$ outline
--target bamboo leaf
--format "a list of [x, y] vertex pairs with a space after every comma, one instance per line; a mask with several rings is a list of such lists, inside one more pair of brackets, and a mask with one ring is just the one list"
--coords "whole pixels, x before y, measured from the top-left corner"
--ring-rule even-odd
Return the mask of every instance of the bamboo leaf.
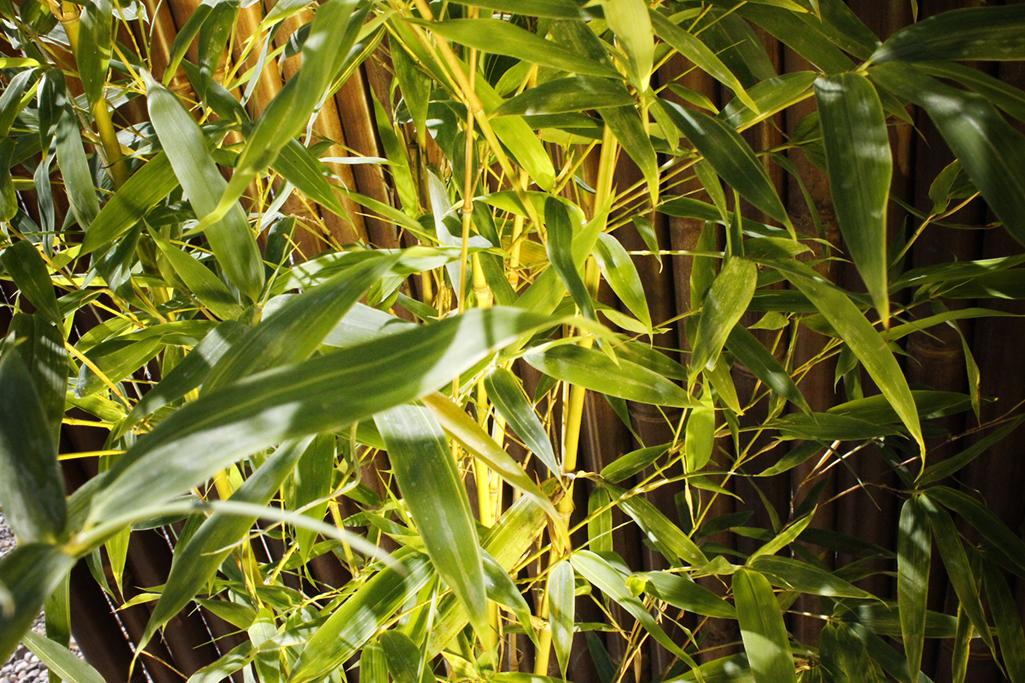
[[626, 250], [614, 236], [601, 232], [595, 245], [595, 254], [602, 273], [609, 285], [627, 308], [650, 330], [652, 326], [651, 318], [641, 279], [633, 262]]
[[720, 120], [693, 109], [688, 109], [664, 100], [663, 106], [681, 132], [713, 167], [718, 175], [756, 207], [785, 226], [791, 227], [790, 220], [766, 171], [752, 150], [735, 129]]
[[111, 196], [90, 225], [83, 242], [80, 254], [86, 255], [104, 246], [125, 233], [159, 202], [172, 193], [179, 183], [170, 161], [163, 151], [153, 157], [128, 178], [124, 185]]
[[114, 516], [140, 498], [155, 503], [169, 499], [203, 481], [238, 458], [291, 438], [342, 428], [394, 406], [430, 393], [486, 357], [491, 351], [517, 339], [520, 335], [550, 324], [550, 318], [519, 310], [497, 308], [472, 310], [463, 315], [299, 363], [264, 372], [205, 395], [179, 409], [120, 457], [106, 476], [104, 489], [95, 496], [90, 518], [95, 521]]
[[64, 553], [56, 546], [37, 543], [23, 543], [0, 558], [0, 584], [5, 590], [10, 602], [5, 601], [0, 610], [0, 660], [7, 662], [15, 651], [21, 638], [30, 628], [37, 618], [46, 598], [56, 589], [76, 562], [75, 558]]
[[647, 591], [659, 599], [667, 602], [675, 607], [702, 615], [727, 619], [738, 619], [735, 607], [710, 590], [698, 584], [687, 576], [661, 571], [639, 574], [648, 582]]
[[653, 206], [658, 204], [659, 190], [659, 178], [657, 157], [648, 134], [636, 108], [631, 106], [603, 108], [599, 112], [618, 142], [640, 169], [646, 181]]
[[616, 78], [618, 74], [612, 68], [591, 60], [579, 54], [527, 31], [509, 22], [496, 19], [457, 19], [438, 22], [425, 23], [432, 32], [459, 44], [475, 48], [488, 53], [507, 56], [577, 74]]
[[626, 586], [625, 579], [607, 560], [588, 550], [574, 552], [570, 559], [574, 569], [633, 616], [657, 642], [678, 657], [690, 668], [698, 668], [694, 660], [667, 635], [640, 601], [631, 595]]
[[630, 75], [634, 87], [640, 92], [646, 91], [653, 67], [654, 53], [653, 31], [645, 0], [600, 0], [606, 22], [615, 34], [617, 42], [628, 58]]
[[580, 5], [573, 0], [533, 0], [530, 4], [525, 6], [520, 0], [459, 0], [461, 4], [495, 10], [511, 14], [526, 14], [533, 16], [560, 19], [575, 19], [583, 17]]
[[714, 451], [715, 430], [715, 412], [710, 391], [703, 391], [702, 396], [702, 406], [691, 410], [687, 418], [685, 437], [685, 454], [686, 472], [690, 473], [699, 471], [710, 461]]
[[995, 655], [996, 650], [980, 599], [975, 579], [959, 534], [949, 514], [944, 510], [936, 505], [928, 495], [923, 493], [917, 496], [919, 506], [924, 510], [932, 530], [933, 539], [936, 544], [948, 576], [962, 607], [976, 630]]
[[583, 315], [592, 320], [597, 320], [591, 297], [578, 271], [573, 255], [574, 226], [569, 212], [564, 204], [553, 196], [545, 202], [545, 221], [548, 232], [548, 245], [547, 249], [551, 265], [555, 269]]
[[600, 474], [603, 479], [611, 483], [618, 483], [640, 472], [652, 464], [669, 450], [669, 444], [659, 446], [649, 447], [636, 450], [621, 456], [603, 468]]
[[703, 566], [709, 562], [696, 543], [674, 524], [648, 500], [641, 495], [631, 495], [622, 489], [606, 484], [606, 488], [615, 496], [614, 501], [641, 529], [650, 541], [657, 546], [670, 562], [683, 561], [693, 566]]
[[562, 345], [524, 356], [526, 362], [551, 377], [602, 393], [629, 400], [656, 405], [680, 407], [697, 407], [697, 402], [678, 386], [655, 372], [629, 361], [621, 359], [616, 363], [600, 352], [572, 345]]
[[572, 646], [575, 617], [575, 587], [573, 565], [567, 560], [563, 560], [551, 569], [547, 583], [547, 590], [549, 610], [549, 617], [552, 633], [552, 641], [562, 676], [566, 678]]
[[398, 406], [375, 416], [375, 422], [385, 441], [395, 477], [435, 569], [467, 610], [472, 624], [482, 638], [489, 632], [486, 595], [480, 548], [466, 493], [441, 428], [429, 411], [418, 406]]
[[774, 555], [760, 555], [749, 564], [752, 569], [766, 576], [776, 585], [787, 590], [794, 590], [804, 593], [832, 597], [843, 597], [864, 600], [870, 600], [874, 598], [871, 594], [854, 586], [836, 575], [808, 563], [791, 558]]
[[1022, 619], [1016, 607], [1014, 597], [999, 567], [992, 562], [988, 561], [983, 563], [983, 573], [989, 606], [995, 622], [1001, 657], [1009, 678], [1014, 683], [1025, 681], [1025, 633], [1022, 626]]
[[653, 9], [649, 11], [651, 24], [658, 36], [668, 43], [684, 57], [734, 92], [739, 100], [751, 111], [758, 113], [761, 109], [739, 80], [712, 50], [691, 33], [678, 26]]
[[38, 659], [44, 663], [50, 671], [68, 683], [104, 683], [103, 677], [90, 665], [66, 647], [48, 638], [39, 635], [30, 630], [23, 635], [22, 640]]
[[862, 74], [850, 73], [821, 77], [814, 83], [829, 176], [831, 193], [843, 239], [884, 324], [888, 328], [889, 314], [887, 239], [886, 217], [892, 171], [892, 160], [882, 104], [872, 84]]
[[67, 518], [64, 481], [57, 459], [57, 445], [40, 397], [24, 359], [20, 353], [7, 351], [0, 362], [0, 473], [0, 502], [7, 522], [21, 543], [55, 541], [65, 529]]
[[286, 683], [307, 683], [325, 677], [354, 655], [401, 606], [418, 592], [434, 574], [427, 556], [410, 552], [396, 558], [401, 562], [399, 567], [387, 567], [378, 572], [338, 607], [308, 640]]
[[787, 371], [754, 335], [741, 325], [737, 324], [730, 332], [725, 345], [751, 373], [773, 391], [792, 403], [808, 415], [812, 410], [800, 390]]
[[857, 307], [845, 294], [821, 278], [817, 273], [806, 266], [794, 262], [784, 267], [783, 275], [809, 299], [848, 344], [920, 447], [924, 458], [925, 448], [917, 408], [913, 397], [898, 363], [879, 334]]
[[940, 13], [905, 28], [891, 36], [870, 56], [869, 63], [876, 64], [896, 61], [909, 62], [950, 60], [1015, 60], [1025, 58], [1025, 8], [1014, 5], [999, 7], [970, 7]]
[[898, 533], [898, 599], [901, 634], [912, 682], [917, 680], [920, 669], [926, 626], [926, 610], [931, 548], [932, 541], [927, 514], [915, 496], [907, 500], [902, 508]]
[[4, 249], [0, 257], [0, 263], [15, 282], [20, 292], [44, 315], [56, 325], [60, 326], [63, 321], [57, 302], [48, 267], [36, 247], [30, 241], [22, 240]]
[[613, 552], [612, 532], [613, 524], [611, 506], [611, 496], [605, 488], [599, 487], [593, 490], [588, 499], [588, 517], [587, 528], [589, 549], [597, 553]]
[[602, 77], [582, 75], [548, 81], [530, 88], [508, 100], [491, 114], [497, 117], [515, 115], [545, 115], [580, 112], [584, 110], [633, 105], [634, 98], [621, 81]]
[[423, 665], [420, 651], [409, 636], [399, 631], [389, 630], [381, 634], [378, 639], [383, 651], [388, 668], [393, 678], [396, 683], [421, 683], [420, 670]]
[[[215, 211], [227, 185], [207, 150], [201, 130], [171, 92], [151, 79], [147, 84], [147, 96], [151, 120], [170, 163], [198, 218], [202, 219]], [[229, 280], [252, 300], [257, 299], [263, 286], [264, 269], [259, 251], [245, 215], [236, 202], [220, 219], [206, 228], [206, 236], [213, 251]]]
[[768, 580], [758, 572], [747, 569], [739, 569], [732, 575], [732, 584], [742, 640], [756, 683], [783, 683], [787, 681], [796, 682], [794, 660], [780, 608]]
[[431, 409], [445, 430], [496, 473], [527, 496], [532, 498], [545, 512], [553, 522], [555, 533], [566, 541], [566, 531], [563, 520], [541, 489], [512, 457], [504, 450], [464, 411], [450, 399], [439, 393], [434, 393], [421, 398], [422, 402]]
[[1025, 541], [1010, 529], [984, 504], [965, 493], [945, 486], [937, 486], [928, 488], [930, 497], [940, 504], [961, 516], [980, 532], [985, 538], [1003, 553], [1014, 564], [1019, 575], [1025, 578]]
[[65, 106], [57, 125], [55, 138], [58, 162], [63, 176], [67, 196], [74, 216], [83, 230], [88, 231], [100, 211], [99, 202], [93, 184], [93, 179], [83, 145], [76, 118], [70, 106]]
[[758, 270], [754, 262], [735, 256], [726, 262], [704, 299], [701, 316], [690, 360], [689, 375], [692, 379], [701, 371], [714, 367], [730, 333], [750, 304], [757, 284]]
[[[527, 122], [520, 117], [514, 116], [492, 118], [491, 125], [497, 137], [512, 153], [517, 162], [523, 167], [542, 190], [550, 191], [554, 187], [556, 175], [551, 157], [541, 141]], [[476, 91], [486, 111], [491, 115], [503, 102], [501, 96], [491, 87], [486, 78], [481, 77], [475, 80]]]
[[482, 557], [485, 576], [485, 583], [488, 599], [500, 604], [511, 610], [533, 642], [537, 643], [537, 635], [533, 625], [530, 608], [510, 574], [490, 553], [482, 549]]
[[924, 108], [987, 202], [1012, 236], [1021, 243], [1025, 242], [1025, 137], [1013, 128], [986, 99], [942, 84], [918, 71], [914, 66], [896, 62], [872, 68], [869, 73], [874, 82]]
[[517, 379], [510, 371], [503, 368], [496, 368], [485, 379], [485, 389], [489, 398], [502, 416], [528, 449], [536, 455], [545, 465], [554, 477], [562, 474], [551, 441], [535, 411]]
[[112, 51], [112, 38], [113, 20], [112, 7], [109, 0], [89, 0], [85, 5], [79, 19], [79, 44], [75, 55], [83, 88], [90, 104], [95, 104], [103, 99], [103, 92], [107, 79], [107, 73]]
[[204, 391], [209, 392], [247, 376], [289, 363], [305, 360], [311, 355], [345, 314], [397, 261], [394, 255], [375, 255], [345, 269], [322, 284], [309, 288], [303, 293], [292, 298], [247, 333], [243, 339], [233, 345], [211, 371], [204, 383]]
[[243, 310], [236, 298], [212, 271], [201, 264], [194, 258], [165, 240], [151, 230], [150, 234], [155, 243], [190, 293], [212, 312], [223, 320], [231, 320], [240, 317]]

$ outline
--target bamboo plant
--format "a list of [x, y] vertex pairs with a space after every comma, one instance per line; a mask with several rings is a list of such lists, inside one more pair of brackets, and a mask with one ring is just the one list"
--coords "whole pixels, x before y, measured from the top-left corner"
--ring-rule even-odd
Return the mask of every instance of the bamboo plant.
[[[998, 312], [945, 303], [993, 295], [1022, 298], [1020, 255], [911, 269], [904, 258], [917, 239], [969, 201], [986, 202], [999, 229], [1025, 244], [1025, 93], [962, 62], [1025, 59], [1025, 9], [1018, 5], [959, 9], [913, 23], [881, 42], [842, 1], [403, 0], [153, 3], [4, 0], [0, 111], [0, 270], [10, 318], [0, 361], [0, 505], [20, 544], [0, 561], [0, 658], [24, 641], [65, 681], [95, 680], [95, 670], [67, 656], [67, 575], [84, 558], [117, 602], [132, 529], [166, 526], [175, 547], [167, 582], [132, 599], [152, 607], [137, 653], [183, 610], [208, 609], [243, 635], [242, 643], [192, 676], [198, 683], [242, 672], [260, 681], [551, 681], [593, 673], [603, 683], [637, 679], [652, 642], [669, 662], [655, 677], [667, 681], [920, 680], [925, 639], [951, 637], [954, 678], [964, 680], [969, 646], [988, 648], [1009, 680], [1025, 681], [1025, 640], [1007, 577], [1025, 578], [1025, 541], [949, 479], [1022, 423], [1020, 409], [989, 413], [969, 352], [967, 394], [910, 385], [900, 356], [907, 337]], [[760, 478], [800, 470], [809, 481], [870, 457], [884, 462], [901, 508], [895, 547], [883, 548], [814, 527], [824, 488], [795, 491], [789, 517], [749, 527]], [[893, 225], [891, 128], [909, 124], [912, 105], [931, 119], [957, 160], [931, 182], [932, 209]], [[663, 320], [638, 268], [686, 262], [685, 305]], [[587, 450], [588, 415], [600, 404], [637, 442], [603, 461]], [[832, 367], [846, 395], [826, 410], [802, 394], [802, 378]], [[103, 429], [103, 450], [67, 453], [57, 446], [63, 425]], [[928, 610], [930, 568], [942, 566], [958, 598], [955, 614]], [[778, 74], [757, 30], [808, 60], [809, 69]], [[95, 460], [98, 475], [67, 496], [60, 461]], [[686, 250], [660, 241], [653, 216], [680, 218], [693, 234]], [[624, 528], [638, 528], [659, 564], [645, 568], [617, 542]], [[668, 439], [647, 440], [631, 418], [633, 405], [650, 406]], [[978, 440], [941, 432], [937, 417], [973, 413]], [[832, 218], [820, 216], [807, 173], [827, 176]], [[840, 261], [852, 262], [864, 287], [840, 288], [827, 274]], [[342, 566], [346, 581], [328, 586], [310, 569], [319, 557]], [[781, 177], [807, 199], [804, 223], [780, 196]], [[867, 592], [862, 579], [896, 574], [895, 594]], [[46, 602], [49, 639], [27, 631]], [[714, 540], [726, 530], [745, 536], [749, 552]], [[745, 491], [740, 514], [721, 515], [722, 502]], [[706, 93], [686, 85], [691, 70], [716, 85]], [[861, 555], [847, 566], [830, 562], [837, 546]], [[265, 538], [285, 543], [278, 558], [261, 553]], [[651, 502], [657, 492], [673, 491], [674, 511]], [[802, 358], [797, 344], [812, 334], [819, 350]], [[779, 145], [751, 145], [759, 133], [781, 134]], [[753, 377], [754, 391], [737, 391], [741, 370]], [[942, 442], [955, 450], [942, 461], [931, 453]], [[624, 247], [632, 230], [646, 249]], [[727, 641], [709, 637], [724, 622]]]

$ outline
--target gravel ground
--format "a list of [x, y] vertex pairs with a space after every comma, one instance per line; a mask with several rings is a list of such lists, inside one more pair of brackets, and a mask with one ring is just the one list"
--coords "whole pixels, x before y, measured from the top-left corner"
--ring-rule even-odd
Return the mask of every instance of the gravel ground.
[[[0, 669], [0, 683], [46, 683], [48, 679], [47, 668], [24, 646], [20, 645], [14, 654]], [[16, 543], [12, 533], [6, 523], [2, 513], [0, 513], [0, 557], [15, 547]], [[41, 614], [33, 628], [40, 633], [44, 633], [43, 618]], [[78, 651], [72, 641], [72, 650]]]

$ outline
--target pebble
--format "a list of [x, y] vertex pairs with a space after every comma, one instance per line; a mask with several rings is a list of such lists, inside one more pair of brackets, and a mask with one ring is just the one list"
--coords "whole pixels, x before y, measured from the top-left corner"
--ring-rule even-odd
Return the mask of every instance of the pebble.
[[[48, 669], [35, 655], [24, 646], [20, 645], [11, 657], [0, 669], [0, 683], [48, 683]], [[16, 540], [6, 523], [1, 511], [0, 514], [0, 556], [4, 555], [16, 546]], [[45, 628], [42, 613], [33, 625], [33, 630], [41, 634], [45, 632]], [[70, 648], [81, 656], [73, 640]]]

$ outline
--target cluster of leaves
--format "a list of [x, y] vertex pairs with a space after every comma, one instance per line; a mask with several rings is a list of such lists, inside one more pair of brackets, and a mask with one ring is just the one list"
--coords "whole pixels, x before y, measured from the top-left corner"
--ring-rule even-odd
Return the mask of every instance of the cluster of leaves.
[[[958, 159], [933, 184], [935, 206], [920, 225], [943, 219], [959, 200], [980, 195], [1014, 238], [1025, 242], [1025, 138], [1005, 119], [1025, 113], [1025, 94], [956, 61], [1025, 59], [1025, 10], [1021, 5], [958, 10], [916, 23], [881, 43], [840, 0], [648, 3], [643, 0], [477, 0], [430, 4], [423, 0], [278, 0], [251, 36], [238, 33], [239, 2], [206, 0], [180, 30], [157, 71], [153, 54], [121, 40], [135, 24], [157, 30], [142, 4], [1, 2], [5, 40], [23, 56], [2, 58], [0, 210], [3, 278], [14, 286], [0, 369], [0, 504], [21, 545], [0, 561], [0, 658], [22, 639], [68, 681], [96, 678], [61, 647], [67, 574], [81, 557], [98, 570], [103, 548], [119, 584], [131, 531], [177, 520], [175, 558], [167, 583], [139, 599], [155, 602], [144, 642], [193, 601], [247, 632], [246, 642], [195, 676], [216, 681], [244, 668], [263, 681], [341, 680], [357, 655], [361, 681], [533, 680], [508, 663], [532, 640], [538, 676], [548, 676], [550, 650], [565, 678], [575, 634], [597, 628], [576, 618], [578, 600], [593, 600], [608, 616], [605, 638], [624, 638], [627, 655], [613, 663], [599, 639], [587, 638], [603, 682], [620, 681], [647, 638], [676, 657], [665, 680], [918, 680], [925, 637], [954, 637], [954, 670], [962, 677], [973, 637], [989, 646], [1011, 680], [1025, 680], [1025, 637], [1003, 572], [1025, 577], [1025, 544], [977, 500], [942, 483], [1021, 423], [1012, 414], [988, 425], [988, 436], [948, 460], [932, 462], [924, 446], [930, 418], [981, 408], [981, 396], [911, 389], [893, 352], [907, 335], [995, 311], [943, 308], [940, 297], [1023, 296], [1021, 256], [904, 271], [905, 236], [889, 245], [886, 220], [893, 164], [887, 128], [916, 104], [931, 118]], [[761, 475], [784, 473], [818, 456], [825, 469], [870, 444], [900, 478], [904, 499], [896, 551], [868, 549], [898, 573], [896, 602], [853, 585], [870, 573], [865, 562], [832, 570], [808, 545], [813, 503], [771, 529], [746, 530], [763, 545], [743, 557], [709, 542], [710, 532], [744, 523], [714, 517], [714, 502], [756, 462]], [[812, 98], [817, 105], [788, 143], [826, 168], [844, 249], [864, 281], [866, 294], [842, 290], [815, 269], [840, 253], [819, 236], [799, 234], [766, 169], [776, 166], [804, 187], [784, 149], [755, 151], [740, 133]], [[383, 159], [349, 157], [351, 163], [386, 164], [398, 202], [387, 204], [342, 185], [315, 125], [326, 101], [368, 58], [394, 73], [392, 98], [374, 101]], [[632, 222], [657, 259], [670, 258], [641, 214], [652, 211], [697, 221], [683, 364], [650, 344], [669, 321], [654, 320], [635, 263], [614, 232]], [[658, 406], [671, 416], [674, 439], [624, 454], [598, 471], [586, 471], [578, 457], [586, 391], [603, 397], [629, 426], [628, 401]], [[347, 217], [351, 202], [403, 231], [406, 249], [337, 244], [319, 216]], [[655, 69], [678, 54], [733, 94], [723, 109], [684, 86], [652, 87]], [[851, 400], [815, 413], [797, 385], [811, 367], [834, 356]], [[639, 528], [670, 568], [636, 573], [613, 545], [614, 510]], [[666, 626], [679, 611], [739, 624], [735, 655], [705, 652], [705, 631]], [[283, 586], [282, 573], [307, 575], [310, 560], [334, 556], [352, 577], [344, 586], [300, 592]], [[925, 610], [933, 543], [961, 603], [956, 617]], [[299, 55], [303, 65], [259, 111], [251, 98], [263, 65]], [[787, 612], [801, 594], [819, 596], [819, 642], [799, 642], [786, 629]], [[107, 430], [103, 452], [57, 454], [61, 425], [84, 423]], [[777, 75], [753, 28], [764, 29], [808, 60], [816, 70]], [[101, 474], [66, 498], [59, 457], [98, 457]], [[669, 519], [644, 494], [668, 483], [682, 487], [680, 519]], [[810, 329], [827, 341], [810, 364], [793, 361], [797, 329]], [[290, 548], [282, 559], [261, 563], [253, 548], [262, 533], [284, 538]], [[742, 404], [730, 373], [737, 363], [759, 381], [751, 406]], [[766, 312], [759, 328], [777, 331], [770, 349], [741, 321], [748, 310]], [[50, 595], [51, 639], [25, 633]], [[614, 182], [618, 157], [633, 161], [642, 180], [628, 188]], [[313, 258], [294, 250], [306, 231], [329, 249]], [[768, 404], [768, 418], [753, 429], [738, 421], [756, 403]], [[955, 516], [986, 539], [978, 548], [961, 540]], [[514, 370], [530, 366], [542, 379], [528, 390]], [[620, 310], [598, 302], [602, 281], [618, 296]], [[587, 486], [588, 509], [573, 512], [573, 490]], [[285, 203], [297, 197], [317, 211], [296, 214]], [[301, 25], [288, 40], [272, 40], [287, 22]], [[168, 89], [181, 72], [189, 93]], [[685, 181], [703, 192], [679, 196]]]

